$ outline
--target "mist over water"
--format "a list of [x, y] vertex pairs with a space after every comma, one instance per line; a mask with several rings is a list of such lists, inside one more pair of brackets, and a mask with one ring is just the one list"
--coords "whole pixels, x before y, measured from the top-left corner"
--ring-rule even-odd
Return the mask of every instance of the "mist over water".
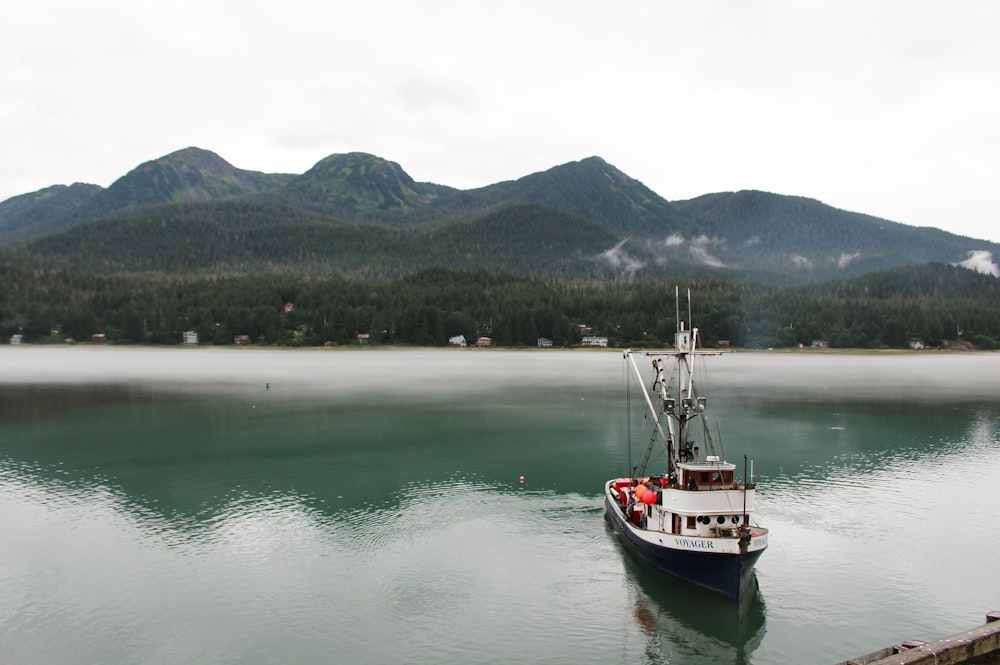
[[[505, 386], [522, 389], [529, 385], [606, 387], [617, 391], [621, 386], [615, 382], [622, 372], [620, 351], [518, 351], [468, 349], [384, 350], [273, 350], [220, 348], [62, 347], [0, 347], [0, 384], [85, 385], [127, 385], [168, 392], [253, 395], [264, 382], [293, 389], [296, 397], [369, 395], [389, 390], [408, 396], [489, 391]], [[1000, 353], [858, 353], [730, 352], [697, 360], [700, 365], [710, 365], [709, 377], [720, 386], [758, 393], [764, 391], [811, 397], [834, 395], [850, 398], [898, 399], [920, 398], [944, 401], [987, 396], [1000, 386]]]
[[709, 413], [730, 462], [748, 454], [758, 486], [757, 521], [771, 529], [771, 545], [758, 564], [759, 595], [737, 605], [652, 573], [624, 551], [604, 521], [601, 492], [606, 478], [627, 472], [626, 436], [633, 434], [633, 455], [641, 454], [649, 437], [637, 408], [625, 422], [623, 363], [619, 351], [305, 350], [0, 347], [0, 661], [13, 663], [176, 662], [248, 663], [323, 662], [742, 663], [838, 662], [908, 638], [935, 639], [978, 625], [986, 611], [1000, 607], [1000, 574], [991, 561], [1000, 544], [991, 513], [1000, 479], [999, 354], [858, 354], [732, 353], [704, 360]]
[[[3, 369], [0, 384], [85, 385], [120, 385], [172, 393], [229, 395], [234, 397], [255, 396], [266, 383], [274, 389], [275, 398], [330, 398], [386, 396], [416, 398], [458, 393], [465, 394], [488, 392], [507, 386], [522, 389], [540, 380], [547, 386], [569, 386], [583, 382], [592, 384], [594, 367], [579, 364], [579, 353], [463, 349], [431, 350], [340, 349], [332, 350], [271, 350], [226, 348], [0, 347]], [[618, 353], [585, 353], [599, 360], [597, 371], [616, 376]], [[546, 372], [536, 377], [533, 368], [544, 362]]]

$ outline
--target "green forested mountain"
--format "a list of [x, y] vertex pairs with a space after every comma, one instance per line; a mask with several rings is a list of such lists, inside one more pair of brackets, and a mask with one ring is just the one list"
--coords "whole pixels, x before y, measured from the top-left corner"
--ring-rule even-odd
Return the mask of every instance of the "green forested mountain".
[[568, 212], [582, 218], [593, 221], [620, 238], [630, 237], [663, 239], [673, 232], [687, 232], [691, 230], [691, 220], [678, 212], [674, 206], [638, 181], [633, 179], [598, 157], [591, 157], [577, 162], [573, 162], [511, 181], [465, 192], [469, 200], [479, 199], [485, 204], [508, 202], [524, 202], [537, 203]]
[[103, 190], [95, 185], [77, 183], [69, 186], [56, 185], [31, 193], [13, 197], [0, 204], [0, 245], [40, 237], [60, 231], [67, 227], [68, 221], [80, 218], [81, 209]]
[[80, 272], [149, 273], [182, 277], [269, 272], [351, 275], [357, 277], [398, 277], [433, 266], [567, 277], [591, 277], [611, 272], [600, 254], [617, 239], [593, 223], [556, 210], [529, 204], [502, 206], [482, 216], [408, 230], [382, 223], [335, 220], [311, 210], [268, 200], [248, 199], [236, 202], [160, 206], [78, 227], [6, 250], [10, 260], [23, 265]]
[[934, 261], [958, 262], [968, 258], [968, 252], [978, 248], [997, 251], [997, 245], [953, 235], [937, 229], [912, 227], [862, 214], [839, 210], [807, 198], [775, 195], [757, 190], [705, 195], [695, 199], [675, 203], [676, 207], [697, 222], [697, 228], [711, 229], [723, 242], [713, 243], [712, 250], [725, 265], [741, 265], [747, 268], [769, 266], [776, 271], [825, 278], [863, 273], [895, 266]]
[[329, 155], [305, 173], [291, 180], [283, 190], [294, 197], [318, 204], [343, 217], [366, 219], [396, 219], [423, 208], [449, 189], [435, 185], [415, 182], [398, 164], [363, 153]]
[[582, 331], [609, 338], [611, 345], [658, 346], [671, 338], [674, 284], [690, 285], [697, 295], [697, 321], [708, 343], [723, 340], [741, 347], [807, 346], [818, 340], [835, 347], [900, 348], [919, 342], [933, 347], [960, 338], [982, 348], [996, 348], [1000, 335], [999, 245], [835, 209], [812, 199], [749, 191], [712, 194], [671, 203], [596, 156], [509, 181], [466, 191], [414, 180], [397, 164], [363, 152], [329, 156], [300, 176], [241, 171], [211, 152], [191, 147], [138, 166], [106, 189], [90, 185], [57, 186], [0, 202], [0, 336], [21, 335], [28, 342], [86, 339], [98, 331], [117, 343], [179, 343], [182, 331], [195, 330], [203, 343], [231, 344], [237, 336], [284, 345], [346, 344], [362, 332], [378, 343], [441, 345], [452, 335], [491, 336], [500, 345], [532, 345], [543, 336], [562, 346], [579, 345]]
[[[69, 188], [74, 195], [67, 205], [65, 201], [70, 193], [51, 188], [0, 203], [0, 245], [23, 239], [41, 237], [82, 224], [105, 218], [124, 211], [133, 211], [164, 204], [181, 204], [196, 201], [223, 201], [267, 192], [276, 193], [294, 176], [262, 173], [237, 169], [216, 154], [206, 150], [190, 147], [142, 164], [117, 180], [107, 189], [92, 185], [75, 184]], [[57, 206], [51, 205], [55, 194], [61, 194]], [[36, 196], [46, 192], [46, 197]]]
[[[579, 246], [579, 259], [574, 266], [514, 247], [541, 246], [543, 240], [532, 235], [546, 227], [535, 222], [503, 237], [489, 252], [491, 267], [526, 274], [567, 270], [575, 275], [603, 265], [602, 274], [619, 278], [658, 278], [672, 273], [747, 275], [787, 282], [831, 279], [927, 261], [960, 263], [974, 252], [1000, 254], [1000, 246], [931, 229], [923, 229], [833, 208], [811, 199], [760, 192], [719, 193], [671, 203], [596, 156], [510, 181], [466, 191], [414, 180], [396, 163], [365, 153], [330, 155], [302, 175], [276, 175], [239, 170], [214, 153], [190, 147], [138, 166], [105, 190], [76, 184], [74, 198], [62, 190], [19, 197], [0, 203], [0, 246], [39, 237], [38, 243], [22, 242], [11, 260], [75, 266], [109, 260], [108, 268], [202, 271], [236, 273], [279, 266], [290, 269], [352, 270], [361, 265], [365, 274], [375, 274], [384, 266], [387, 275], [416, 270], [437, 263], [450, 266], [455, 257], [446, 253], [428, 261], [428, 236], [447, 246], [456, 244], [443, 229], [480, 220], [487, 225], [497, 209], [529, 203], [546, 207], [554, 218], [546, 233], [557, 227], [566, 235], [558, 244]], [[587, 236], [595, 227], [607, 233], [606, 247], [590, 247]], [[566, 213], [580, 221], [567, 225], [558, 220]], [[109, 247], [121, 248], [114, 255], [98, 256]], [[371, 256], [355, 253], [361, 246], [371, 249]], [[986, 270], [997, 270], [991, 259], [982, 264]], [[496, 256], [518, 259], [501, 265]], [[68, 228], [67, 238], [49, 237]], [[180, 253], [177, 262], [165, 258]], [[87, 258], [75, 256], [79, 247]]]
[[212, 201], [235, 198], [256, 193], [277, 190], [293, 178], [289, 175], [275, 175], [237, 169], [216, 154], [206, 150], [190, 147], [141, 165], [111, 185], [107, 192], [107, 198], [114, 202], [113, 209], [169, 203], [197, 201]]
[[83, 221], [94, 221], [116, 213], [165, 204], [181, 204], [199, 201], [220, 201], [236, 199], [265, 192], [277, 192], [290, 180], [292, 176], [268, 174], [237, 169], [216, 154], [209, 151], [191, 147], [142, 164], [112, 184], [108, 189], [97, 194], [83, 210]]

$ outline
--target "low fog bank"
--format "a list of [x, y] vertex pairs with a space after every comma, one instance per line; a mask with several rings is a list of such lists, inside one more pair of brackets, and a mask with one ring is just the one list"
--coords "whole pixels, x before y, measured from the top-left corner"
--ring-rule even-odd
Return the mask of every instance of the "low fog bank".
[[710, 375], [715, 385], [774, 392], [776, 396], [793, 395], [811, 399], [826, 396], [867, 398], [871, 399], [928, 398], [949, 401], [971, 398], [1000, 398], [1000, 354], [980, 352], [925, 353], [921, 352], [893, 354], [865, 353], [833, 353], [829, 354], [760, 352], [727, 354], [723, 359], [715, 361]]
[[[620, 350], [563, 351], [556, 350], [402, 349], [333, 349], [282, 350], [199, 347], [191, 348], [0, 346], [0, 385], [129, 385], [167, 392], [242, 395], [269, 389], [275, 397], [335, 396], [430, 397], [451, 394], [469, 395], [506, 390], [569, 390], [613, 396], [622, 394], [625, 376]], [[742, 352], [697, 359], [702, 390], [733, 389], [762, 397], [792, 395], [813, 398], [828, 396], [891, 399], [911, 397], [951, 400], [1000, 395], [1000, 353], [817, 354], [803, 353]], [[647, 359], [637, 358], [638, 367], [645, 373], [649, 367]]]
[[245, 349], [206, 347], [179, 348], [26, 346], [22, 347], [0, 347], [0, 385], [127, 385], [174, 393], [246, 395], [268, 390], [274, 397], [355, 396], [431, 397], [453, 393], [467, 394], [506, 388], [558, 389], [598, 386], [609, 381], [613, 387], [621, 353], [585, 353], [465, 349]]

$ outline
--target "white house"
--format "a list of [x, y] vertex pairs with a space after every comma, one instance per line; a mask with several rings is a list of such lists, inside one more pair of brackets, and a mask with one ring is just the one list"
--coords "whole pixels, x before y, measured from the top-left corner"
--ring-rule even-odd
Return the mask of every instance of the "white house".
[[467, 345], [467, 341], [464, 335], [451, 336], [448, 341], [449, 345], [455, 346], [466, 347]]
[[198, 345], [198, 333], [195, 331], [184, 331], [182, 334], [182, 344], [189, 345]]
[[588, 336], [583, 337], [581, 342], [583, 346], [607, 347], [608, 343], [608, 338], [606, 337]]

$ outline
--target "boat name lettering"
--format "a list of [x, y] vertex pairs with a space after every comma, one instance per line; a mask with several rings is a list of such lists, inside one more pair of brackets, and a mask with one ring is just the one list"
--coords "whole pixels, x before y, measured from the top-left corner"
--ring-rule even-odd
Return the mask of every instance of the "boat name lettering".
[[688, 539], [678, 538], [677, 541], [680, 546], [691, 548], [710, 549], [714, 549], [714, 543], [707, 540], [704, 541], [698, 540], [697, 541]]

